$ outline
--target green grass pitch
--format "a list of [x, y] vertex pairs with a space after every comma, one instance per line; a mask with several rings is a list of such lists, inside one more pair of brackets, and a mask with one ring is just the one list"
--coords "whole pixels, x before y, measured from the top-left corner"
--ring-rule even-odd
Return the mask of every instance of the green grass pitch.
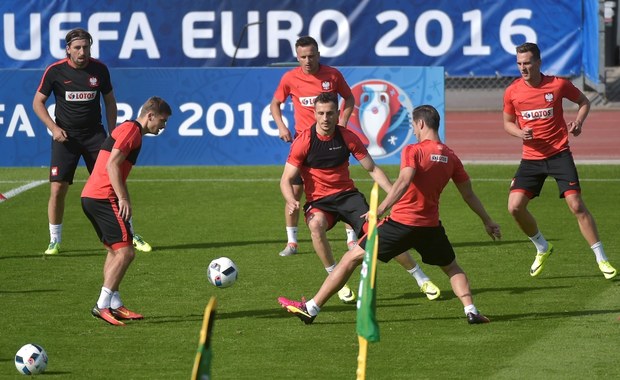
[[[307, 227], [300, 227], [300, 255], [284, 258], [277, 256], [285, 241], [282, 200], [278, 186], [282, 167], [137, 167], [129, 179], [136, 231], [155, 247], [153, 253], [138, 253], [120, 288], [126, 305], [145, 315], [145, 319], [117, 328], [89, 316], [101, 288], [104, 251], [80, 207], [79, 196], [87, 173], [81, 168], [67, 198], [61, 255], [42, 257], [48, 241], [47, 214], [48, 184], [44, 184], [0, 203], [0, 379], [24, 378], [14, 369], [13, 355], [24, 343], [38, 343], [48, 351], [49, 363], [44, 378], [71, 379], [188, 379], [191, 373], [204, 308], [210, 297], [217, 296], [218, 306], [214, 328], [212, 374], [214, 379], [353, 379], [357, 365], [358, 342], [355, 330], [356, 306], [341, 304], [337, 298], [330, 300], [312, 325], [307, 326], [281, 309], [275, 298], [312, 296], [326, 275], [312, 249]], [[492, 324], [469, 326], [460, 303], [450, 289], [448, 279], [438, 268], [422, 265], [443, 293], [439, 301], [427, 301], [414, 282], [396, 263], [378, 264], [377, 314], [382, 341], [369, 345], [367, 379], [518, 379], [619, 378], [618, 345], [620, 334], [620, 280], [605, 280], [564, 201], [558, 198], [556, 184], [547, 181], [542, 196], [530, 205], [544, 234], [557, 247], [541, 276], [532, 279], [527, 272], [536, 252], [506, 211], [507, 190], [516, 165], [467, 165], [476, 191], [492, 216], [503, 227], [503, 241], [494, 244], [450, 183], [440, 203], [442, 220], [472, 287], [476, 306], [492, 320]], [[620, 267], [620, 165], [580, 165], [584, 199], [596, 220], [610, 263]], [[221, 256], [233, 258], [240, 270], [238, 282], [229, 289], [218, 289], [207, 283], [206, 268], [211, 259]], [[32, 181], [46, 179], [47, 168], [0, 168], [0, 194]], [[339, 225], [329, 233], [337, 259], [346, 247], [344, 229]], [[357, 165], [351, 169], [361, 191], [368, 195], [373, 182]], [[392, 179], [396, 178], [398, 166], [384, 167]], [[349, 283], [356, 290], [360, 274], [356, 271]]]

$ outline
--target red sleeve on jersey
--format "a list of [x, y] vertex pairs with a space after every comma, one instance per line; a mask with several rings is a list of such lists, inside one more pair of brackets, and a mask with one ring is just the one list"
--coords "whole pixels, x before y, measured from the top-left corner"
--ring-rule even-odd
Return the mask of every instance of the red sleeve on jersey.
[[470, 178], [458, 156], [452, 152], [451, 151], [452, 160], [454, 160], [454, 171], [452, 177], [453, 182], [456, 183], [460, 183], [465, 182], [470, 179]]
[[561, 83], [561, 90], [560, 90], [564, 97], [570, 100], [575, 103], [577, 103], [581, 94], [581, 91], [570, 81], [562, 78], [560, 79]]
[[306, 158], [308, 154], [310, 146], [311, 129], [307, 129], [296, 137], [293, 142], [287, 159], [287, 163], [301, 169]]
[[337, 86], [336, 90], [341, 97], [346, 98], [350, 97], [352, 95], [352, 91], [341, 72], [337, 70], [335, 70], [335, 75], [337, 79]]
[[406, 146], [401, 153], [401, 163], [400, 168], [402, 169], [406, 167], [411, 167], [415, 170], [417, 168], [416, 161], [417, 161], [415, 157], [418, 151], [420, 151], [416, 149], [416, 144], [411, 144]]
[[514, 88], [514, 84], [515, 82], [512, 83], [505, 91], [503, 101], [503, 112], [504, 112], [508, 114], [515, 114], [515, 110], [514, 106], [512, 102], [512, 92]]
[[139, 128], [136, 128], [135, 123], [131, 121], [123, 123], [113, 130], [112, 136], [115, 140], [113, 148], [119, 149], [125, 156], [129, 155], [131, 151], [137, 149], [141, 144], [141, 133]]
[[274, 98], [281, 102], [285, 102], [288, 97], [290, 93], [290, 78], [292, 74], [292, 71], [287, 71], [282, 77], [277, 88], [276, 89], [274, 94]]
[[337, 126], [340, 130], [346, 145], [349, 150], [356, 160], [360, 161], [368, 155], [367, 149], [361, 140], [356, 134], [342, 126]]

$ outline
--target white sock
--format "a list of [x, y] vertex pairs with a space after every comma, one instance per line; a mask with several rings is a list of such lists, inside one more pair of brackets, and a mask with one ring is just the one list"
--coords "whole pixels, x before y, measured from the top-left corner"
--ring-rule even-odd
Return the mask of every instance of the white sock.
[[109, 308], [113, 292], [109, 289], [105, 287], [101, 287], [101, 292], [99, 298], [97, 302], [97, 305], [99, 309]]
[[347, 242], [348, 243], [357, 241], [357, 236], [354, 230], [352, 229], [346, 228]]
[[60, 224], [49, 224], [50, 240], [50, 242], [55, 242], [59, 243], [61, 242], [62, 228], [62, 223]]
[[111, 297], [110, 306], [110, 308], [115, 309], [120, 308], [122, 305], [123, 307], [123, 302], [120, 297], [120, 293], [118, 291], [114, 291]]
[[306, 309], [311, 316], [315, 316], [320, 312], [320, 308], [317, 305], [313, 299], [310, 300], [305, 303]]
[[430, 281], [429, 277], [425, 274], [420, 266], [416, 264], [417, 265], [413, 268], [409, 270], [407, 270], [414, 278], [419, 286], [422, 286], [423, 282]]
[[608, 259], [605, 253], [601, 242], [599, 241], [590, 247], [593, 251], [596, 257], [597, 263], [598, 263], [602, 261], [608, 261]]
[[287, 225], [286, 229], [288, 242], [289, 244], [292, 243], [297, 244], [297, 235], [298, 227], [288, 227]]
[[464, 311], [465, 315], [466, 315], [470, 313], [476, 314], [480, 314], [479, 313], [476, 307], [472, 304], [469, 305], [464, 307]]
[[548, 243], [540, 231], [535, 235], [528, 238], [533, 242], [533, 243], [536, 247], [538, 253], [546, 252], [548, 249]]
[[329, 275], [329, 273], [330, 273], [335, 269], [336, 265], [337, 264], [334, 264], [329, 267], [326, 267], [325, 269]]

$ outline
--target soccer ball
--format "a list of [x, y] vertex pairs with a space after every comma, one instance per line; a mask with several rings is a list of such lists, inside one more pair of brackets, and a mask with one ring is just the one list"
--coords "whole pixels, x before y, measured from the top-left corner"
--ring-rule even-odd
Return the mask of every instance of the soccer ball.
[[20, 373], [26, 375], [34, 375], [42, 373], [45, 371], [47, 365], [48, 359], [46, 351], [40, 346], [36, 344], [26, 344], [18, 350], [15, 356], [15, 366]]
[[238, 274], [238, 270], [235, 264], [232, 260], [227, 257], [221, 257], [215, 259], [211, 261], [208, 268], [207, 275], [209, 282], [217, 287], [221, 288], [225, 288], [230, 286], [234, 284], [237, 278]]

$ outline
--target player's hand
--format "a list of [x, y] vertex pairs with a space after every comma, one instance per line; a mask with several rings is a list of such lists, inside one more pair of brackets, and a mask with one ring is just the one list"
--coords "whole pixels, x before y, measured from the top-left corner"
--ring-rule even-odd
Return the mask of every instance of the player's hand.
[[497, 223], [493, 222], [490, 222], [484, 225], [487, 232], [491, 237], [494, 241], [497, 240], [501, 240], [502, 234], [501, 236], [501, 231], [500, 227]]
[[287, 142], [291, 142], [292, 140], [292, 136], [289, 130], [287, 129], [279, 129], [279, 137], [282, 141]]
[[582, 130], [582, 123], [576, 122], [578, 121], [572, 121], [574, 122], [570, 122], [567, 124], [568, 128], [568, 132], [574, 135], [574, 136], [578, 136], [581, 134]]
[[287, 202], [287, 206], [289, 215], [292, 215], [295, 211], [299, 210], [300, 203], [299, 201], [295, 201], [293, 202]]
[[65, 130], [61, 129], [60, 127], [56, 127], [52, 132], [52, 136], [53, 140], [57, 142], [62, 143], [66, 142], [68, 140], [68, 136]]
[[131, 205], [129, 200], [124, 198], [120, 198], [118, 202], [118, 209], [119, 207], [118, 215], [125, 221], [129, 221], [132, 215], [132, 210]]
[[527, 127], [522, 129], [523, 136], [522, 139], [525, 140], [532, 140], [533, 138], [533, 129], [531, 128], [527, 128]]

